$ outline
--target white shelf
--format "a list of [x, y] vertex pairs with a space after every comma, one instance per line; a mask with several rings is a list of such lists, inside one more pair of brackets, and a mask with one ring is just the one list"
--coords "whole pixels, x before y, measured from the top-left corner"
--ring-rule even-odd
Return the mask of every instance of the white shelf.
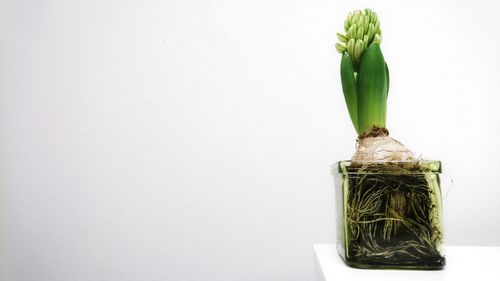
[[315, 268], [318, 281], [375, 281], [379, 280], [388, 281], [410, 281], [417, 280], [422, 281], [445, 280], [470, 280], [474, 281], [493, 280], [500, 280], [500, 247], [469, 247], [447, 246], [445, 254], [447, 263], [444, 270], [436, 271], [400, 270], [383, 270], [361, 269], [352, 268], [345, 265], [339, 256], [334, 244], [314, 244], [315, 260]]

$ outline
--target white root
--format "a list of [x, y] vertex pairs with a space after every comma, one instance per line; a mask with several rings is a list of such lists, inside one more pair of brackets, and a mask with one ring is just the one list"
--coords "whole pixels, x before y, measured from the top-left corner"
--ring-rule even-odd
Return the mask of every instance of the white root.
[[379, 136], [377, 137], [370, 137], [360, 138], [358, 141], [357, 149], [351, 160], [353, 162], [377, 162], [400, 161], [414, 161], [415, 159], [414, 154], [409, 150], [399, 141], [387, 136]]

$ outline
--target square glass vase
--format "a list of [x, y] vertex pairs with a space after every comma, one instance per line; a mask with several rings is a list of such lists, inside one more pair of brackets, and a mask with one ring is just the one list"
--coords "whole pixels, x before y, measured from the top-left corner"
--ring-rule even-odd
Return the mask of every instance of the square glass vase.
[[441, 192], [440, 186], [441, 161], [389, 162], [380, 163], [372, 162], [356, 163], [349, 161], [339, 161], [332, 166], [332, 173], [335, 179], [335, 193], [337, 224], [337, 248], [341, 257], [348, 266], [360, 268], [383, 269], [411, 269], [434, 270], [442, 269], [445, 265], [443, 238]]

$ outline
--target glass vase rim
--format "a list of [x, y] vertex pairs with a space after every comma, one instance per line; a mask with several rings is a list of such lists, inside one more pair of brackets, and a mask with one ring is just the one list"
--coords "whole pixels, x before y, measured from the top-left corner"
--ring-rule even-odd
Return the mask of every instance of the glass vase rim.
[[373, 161], [353, 162], [350, 160], [340, 160], [331, 165], [331, 170], [332, 174], [405, 174], [438, 174], [442, 173], [442, 164], [440, 160], [424, 160], [402, 161], [387, 161], [383, 162], [379, 161]]

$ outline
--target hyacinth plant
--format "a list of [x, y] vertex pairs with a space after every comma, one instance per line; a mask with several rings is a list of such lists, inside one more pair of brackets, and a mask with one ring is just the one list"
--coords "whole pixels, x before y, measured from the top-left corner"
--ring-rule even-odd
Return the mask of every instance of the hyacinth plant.
[[352, 122], [359, 136], [368, 131], [373, 127], [385, 128], [386, 110], [389, 77], [387, 65], [385, 61], [380, 47], [381, 39], [380, 23], [375, 12], [367, 9], [362, 11], [357, 11], [350, 13], [344, 23], [345, 34], [337, 33], [337, 37], [341, 42], [336, 44], [336, 50], [342, 54], [341, 65], [341, 73], [342, 85], [346, 102]]
[[388, 137], [389, 133], [386, 127], [387, 100], [389, 87], [389, 70], [381, 49], [382, 33], [379, 20], [376, 13], [369, 9], [357, 10], [349, 14], [344, 23], [344, 33], [336, 33], [339, 41], [335, 46], [338, 52], [342, 54], [340, 69], [342, 88], [350, 117], [358, 136], [359, 147], [352, 161], [405, 161], [414, 159], [413, 154], [398, 141]]
[[339, 252], [348, 265], [357, 267], [370, 268], [391, 268], [440, 269], [445, 265], [445, 259], [442, 253], [442, 238], [440, 184], [439, 174], [441, 167], [439, 161], [415, 161], [414, 155], [400, 142], [390, 137], [386, 125], [387, 100], [389, 87], [389, 70], [381, 49], [382, 34], [379, 20], [376, 13], [369, 9], [350, 12], [344, 23], [344, 33], [336, 33], [339, 41], [335, 46], [337, 50], [342, 56], [340, 63], [340, 73], [344, 97], [352, 123], [358, 135], [356, 151], [351, 161], [341, 161], [334, 169], [338, 182], [337, 206], [342, 208], [337, 212], [340, 216], [339, 241]]

